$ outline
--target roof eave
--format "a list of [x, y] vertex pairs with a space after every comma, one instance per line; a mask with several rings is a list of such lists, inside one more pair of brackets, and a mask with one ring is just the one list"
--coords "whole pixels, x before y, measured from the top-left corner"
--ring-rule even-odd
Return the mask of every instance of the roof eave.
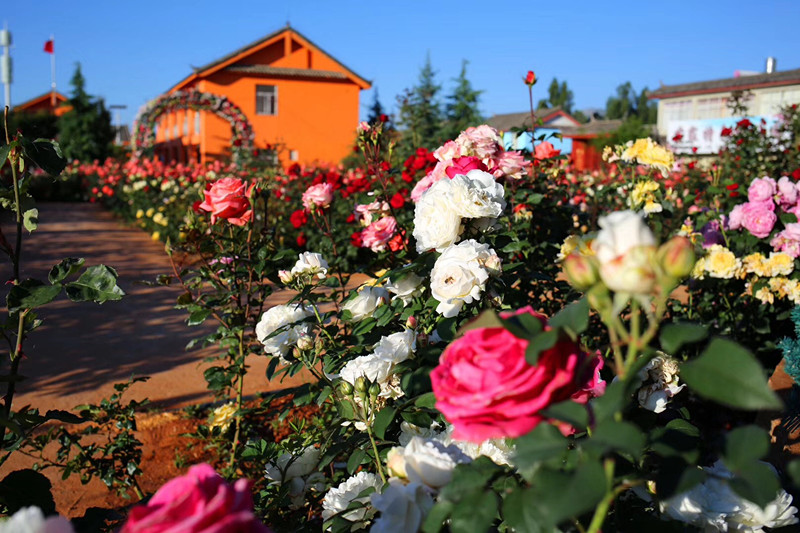
[[773, 87], [789, 85], [800, 85], [800, 78], [795, 79], [784, 80], [736, 86], [725, 86], [716, 88], [698, 89], [691, 89], [687, 90], [661, 93], [659, 92], [654, 92], [648, 95], [648, 99], [653, 100], [705, 94], [724, 93], [731, 92], [735, 90], [744, 90]]

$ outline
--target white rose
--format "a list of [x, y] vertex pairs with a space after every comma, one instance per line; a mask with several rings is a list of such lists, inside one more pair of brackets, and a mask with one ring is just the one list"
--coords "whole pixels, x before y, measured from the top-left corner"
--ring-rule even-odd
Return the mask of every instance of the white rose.
[[404, 306], [409, 304], [413, 298], [421, 295], [423, 291], [422, 283], [423, 279], [414, 273], [410, 273], [395, 282], [390, 278], [384, 286], [389, 292], [393, 294], [392, 300], [399, 298], [403, 301]]
[[283, 454], [277, 459], [275, 463], [268, 463], [265, 469], [265, 477], [272, 481], [288, 481], [294, 478], [306, 476], [312, 473], [318, 464], [320, 455], [320, 450], [312, 446], [308, 446], [303, 450], [299, 456], [287, 452]]
[[[258, 340], [263, 344], [266, 352], [282, 358], [286, 355], [292, 346], [302, 335], [307, 335], [310, 330], [310, 325], [306, 324], [291, 325], [313, 315], [313, 311], [299, 304], [276, 305], [263, 314], [255, 329]], [[279, 330], [282, 332], [270, 337], [274, 333]]]
[[608, 263], [626, 254], [629, 250], [641, 246], [656, 246], [656, 241], [655, 237], [640, 215], [633, 211], [627, 210], [614, 212], [599, 218], [598, 224], [601, 228], [592, 244], [593, 249], [600, 263]]
[[421, 196], [415, 207], [414, 227], [413, 234], [416, 241], [416, 248], [419, 253], [432, 249], [439, 251], [453, 244], [458, 240], [463, 229], [460, 216], [456, 210], [452, 198], [452, 180], [444, 179], [437, 182]]
[[391, 373], [393, 365], [393, 360], [384, 354], [373, 353], [368, 355], [357, 357], [346, 363], [340, 373], [339, 377], [354, 386], [358, 377], [363, 376], [372, 383], [381, 383], [387, 381]]
[[67, 519], [58, 515], [45, 518], [40, 508], [31, 506], [20, 509], [9, 518], [0, 523], [0, 533], [74, 533], [74, 529]]
[[506, 206], [503, 186], [489, 173], [479, 170], [471, 170], [465, 175], [458, 174], [453, 177], [451, 187], [451, 194], [456, 211], [462, 218], [497, 218]]
[[342, 309], [350, 311], [352, 316], [351, 321], [359, 321], [371, 315], [377, 307], [386, 303], [389, 301], [389, 294], [387, 290], [381, 287], [362, 286], [358, 291], [356, 296], [343, 304]]
[[416, 332], [411, 329], [406, 329], [402, 332], [395, 333], [387, 336], [382, 336], [380, 340], [374, 349], [374, 353], [385, 357], [397, 364], [406, 360], [416, 349]]
[[434, 421], [429, 428], [426, 428], [412, 424], [406, 421], [402, 421], [400, 426], [401, 432], [398, 439], [401, 446], [406, 446], [413, 437], [432, 438], [437, 440], [441, 440], [446, 444], [450, 444], [440, 438], [442, 428]]
[[500, 438], [487, 440], [479, 444], [471, 442], [452, 439], [453, 426], [449, 425], [444, 431], [433, 438], [441, 442], [446, 445], [454, 445], [470, 458], [474, 460], [481, 456], [485, 456], [489, 458], [498, 465], [504, 465], [513, 466], [511, 458], [515, 451], [514, 445], [509, 445], [505, 439]]
[[405, 468], [409, 481], [413, 483], [421, 483], [430, 488], [437, 490], [449, 483], [452, 478], [452, 473], [456, 465], [471, 462], [470, 458], [455, 446], [447, 446], [436, 440], [413, 437], [405, 448], [403, 453], [405, 461]]
[[370, 498], [374, 508], [382, 514], [376, 519], [370, 531], [374, 533], [416, 533], [420, 528], [423, 520], [434, 504], [432, 497], [423, 486], [417, 483], [411, 483], [407, 485], [397, 479], [391, 479], [382, 493], [373, 493]]
[[322, 515], [323, 520], [327, 520], [333, 516], [347, 509], [351, 502], [356, 501], [363, 503], [365, 507], [353, 509], [342, 514], [342, 517], [352, 522], [358, 522], [370, 517], [374, 514], [374, 509], [366, 506], [370, 499], [369, 496], [358, 498], [360, 492], [372, 487], [378, 492], [382, 485], [380, 478], [374, 474], [362, 471], [346, 480], [336, 487], [329, 490], [323, 499], [322, 504], [323, 508]]
[[792, 498], [786, 491], [780, 490], [772, 501], [762, 508], [736, 494], [731, 488], [728, 482], [734, 476], [720, 460], [711, 467], [703, 468], [709, 476], [704, 482], [687, 491], [661, 502], [661, 511], [676, 520], [703, 528], [707, 531], [734, 531], [756, 533], [763, 533], [763, 527], [776, 528], [798, 523], [797, 508], [791, 506]]
[[440, 302], [435, 310], [447, 318], [456, 316], [463, 306], [479, 299], [489, 275], [483, 264], [494, 252], [485, 244], [481, 244], [474, 240], [468, 240], [446, 249], [436, 261], [431, 274], [431, 288], [432, 296]]
[[660, 413], [664, 411], [670, 399], [684, 388], [685, 384], [679, 385], [679, 367], [677, 361], [659, 351], [660, 355], [654, 358], [638, 373], [638, 377], [645, 383], [638, 391], [637, 396], [640, 406], [656, 413]]
[[298, 260], [292, 268], [290, 273], [294, 276], [306, 276], [311, 277], [316, 276], [320, 279], [325, 279], [329, 266], [326, 260], [319, 253], [309, 252], [304, 252], [298, 255]]

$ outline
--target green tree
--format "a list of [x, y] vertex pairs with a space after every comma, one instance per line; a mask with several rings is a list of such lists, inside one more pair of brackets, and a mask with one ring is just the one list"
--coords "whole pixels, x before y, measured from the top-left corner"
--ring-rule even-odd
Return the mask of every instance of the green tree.
[[647, 124], [656, 123], [657, 113], [656, 105], [648, 99], [647, 95], [648, 89], [645, 87], [638, 95], [629, 81], [618, 86], [616, 90], [616, 95], [608, 98], [606, 105], [606, 117], [609, 119], [621, 119], [626, 120], [633, 117], [637, 118], [640, 123]]
[[59, 140], [64, 156], [69, 160], [77, 159], [84, 161], [96, 159], [104, 159], [109, 155], [114, 137], [110, 113], [106, 108], [103, 100], [94, 98], [85, 91], [85, 79], [82, 74], [79, 62], [70, 83], [73, 88], [72, 96], [68, 103], [73, 109], [63, 115], [59, 121]]
[[386, 114], [382, 105], [380, 101], [377, 86], [374, 92], [374, 99], [372, 104], [370, 108], [369, 114], [367, 118], [367, 122], [371, 124], [375, 123], [379, 121], [381, 116]]
[[457, 83], [452, 93], [447, 96], [448, 101], [445, 108], [446, 123], [444, 127], [445, 137], [449, 139], [455, 138], [468, 127], [480, 125], [483, 119], [478, 108], [479, 97], [482, 92], [473, 88], [466, 75], [467, 60], [463, 60], [459, 76], [453, 80]]
[[574, 97], [573, 93], [568, 87], [566, 81], [558, 82], [557, 78], [553, 78], [548, 88], [548, 98], [542, 99], [538, 102], [537, 109], [558, 107], [571, 114], [574, 103]]
[[398, 99], [399, 108], [398, 117], [398, 125], [402, 128], [403, 136], [404, 151], [413, 150], [417, 147], [435, 148], [441, 144], [442, 136], [442, 111], [438, 97], [441, 87], [435, 80], [435, 72], [432, 67], [429, 54], [425, 64], [420, 71], [417, 85], [410, 89], [406, 89]]

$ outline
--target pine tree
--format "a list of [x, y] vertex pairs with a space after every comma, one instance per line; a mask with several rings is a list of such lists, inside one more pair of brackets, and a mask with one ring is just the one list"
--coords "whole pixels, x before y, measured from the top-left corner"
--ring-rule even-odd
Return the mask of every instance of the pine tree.
[[407, 149], [413, 150], [417, 147], [435, 148], [441, 144], [442, 136], [442, 113], [440, 104], [437, 96], [442, 87], [435, 82], [435, 72], [432, 67], [429, 54], [420, 72], [418, 83], [415, 87], [406, 90], [398, 99], [399, 108], [398, 123], [403, 130], [403, 139]]
[[371, 124], [375, 123], [379, 121], [381, 116], [386, 114], [382, 105], [379, 99], [379, 93], [376, 87], [374, 93], [374, 98], [367, 120], [367, 122]]
[[566, 80], [560, 83], [555, 77], [551, 82], [548, 88], [548, 99], [541, 99], [538, 103], [537, 108], [553, 108], [558, 107], [567, 113], [571, 113], [574, 103], [574, 97], [573, 92], [568, 88]]
[[94, 99], [85, 91], [85, 80], [81, 70], [80, 64], [77, 63], [75, 72], [70, 82], [73, 88], [72, 96], [67, 104], [73, 109], [63, 115], [59, 121], [59, 140], [63, 154], [69, 160], [89, 161], [95, 159], [104, 159], [109, 155], [114, 134], [111, 122], [111, 116], [102, 99]]
[[462, 68], [458, 77], [454, 79], [456, 85], [452, 94], [448, 95], [446, 107], [446, 123], [444, 128], [445, 138], [450, 139], [455, 138], [463, 131], [469, 127], [479, 125], [483, 120], [478, 107], [479, 96], [483, 92], [474, 89], [466, 76], [466, 67], [469, 61], [463, 60]]

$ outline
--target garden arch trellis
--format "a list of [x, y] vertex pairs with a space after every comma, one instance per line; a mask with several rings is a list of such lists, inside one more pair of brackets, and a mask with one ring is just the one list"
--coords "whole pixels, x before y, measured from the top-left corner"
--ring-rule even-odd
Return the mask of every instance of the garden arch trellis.
[[239, 107], [224, 96], [193, 90], [165, 94], [148, 104], [137, 116], [134, 123], [133, 150], [132, 157], [139, 159], [146, 153], [152, 150], [156, 139], [156, 124], [159, 117], [164, 114], [175, 110], [186, 109], [211, 112], [227, 121], [231, 127], [231, 151], [233, 161], [239, 163], [250, 157], [253, 152], [254, 132], [249, 120]]

